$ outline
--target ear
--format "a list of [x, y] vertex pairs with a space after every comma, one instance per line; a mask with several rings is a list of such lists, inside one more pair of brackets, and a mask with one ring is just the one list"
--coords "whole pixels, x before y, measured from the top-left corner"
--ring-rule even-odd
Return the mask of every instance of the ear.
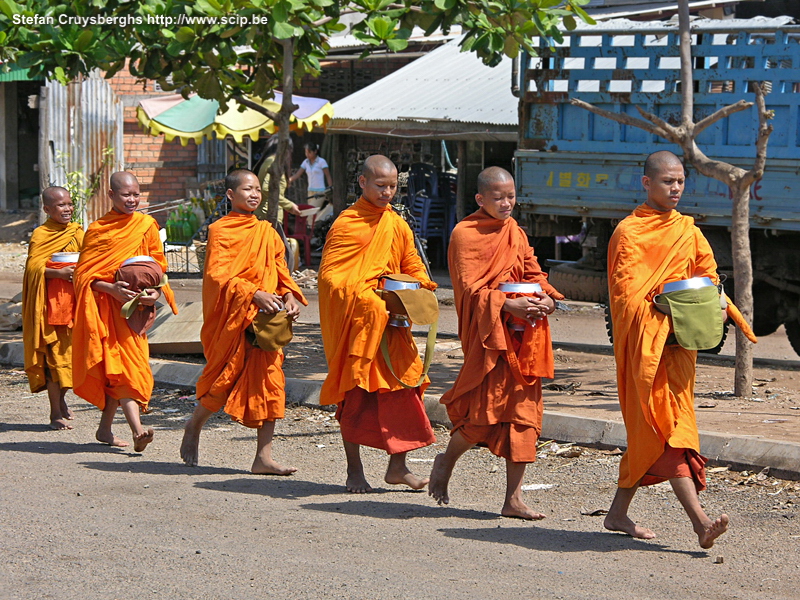
[[478, 193], [478, 194], [475, 195], [475, 200], [478, 205], [478, 206], [482, 207], [484, 206], [483, 197], [482, 195]]
[[366, 183], [366, 178], [364, 175], [360, 175], [358, 179], [358, 182], [361, 189], [365, 189]]
[[642, 176], [641, 181], [642, 185], [645, 190], [649, 191], [650, 187], [650, 177], [646, 176]]
[[226, 196], [231, 202], [233, 199], [234, 191], [231, 189], [227, 189], [226, 192]]

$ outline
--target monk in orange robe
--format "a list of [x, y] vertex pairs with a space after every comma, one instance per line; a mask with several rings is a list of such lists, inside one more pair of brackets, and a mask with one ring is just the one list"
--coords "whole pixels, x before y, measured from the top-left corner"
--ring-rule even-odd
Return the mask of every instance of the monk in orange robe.
[[[647, 157], [642, 181], [648, 199], [618, 225], [609, 243], [608, 276], [619, 399], [627, 431], [628, 447], [621, 460], [618, 489], [604, 524], [607, 529], [624, 532], [636, 538], [649, 539], [656, 537], [651, 530], [636, 525], [628, 516], [628, 509], [638, 487], [668, 480], [691, 521], [701, 547], [708, 548], [727, 530], [729, 519], [725, 513], [715, 520], [709, 519], [700, 505], [698, 492], [705, 489], [705, 458], [700, 455], [700, 445], [694, 410], [694, 392], [696, 353], [668, 341], [672, 328], [670, 317], [654, 308], [653, 297], [662, 291], [663, 284], [695, 277], [707, 277], [718, 283], [717, 268], [710, 245], [690, 217], [681, 215], [676, 209], [684, 189], [685, 171], [680, 159], [670, 151], [659, 151]], [[727, 312], [754, 342], [752, 333], [736, 308], [730, 304]]]
[[[24, 363], [31, 391], [35, 393], [47, 389], [50, 407], [50, 428], [58, 430], [73, 429], [68, 422], [74, 417], [65, 400], [66, 391], [73, 386], [72, 365], [72, 322], [74, 311], [74, 293], [72, 283], [74, 264], [68, 263], [55, 264], [51, 260], [52, 254], [62, 252], [79, 252], [85, 234], [79, 223], [71, 223], [74, 207], [68, 191], [61, 187], [50, 187], [42, 192], [42, 207], [48, 218], [44, 224], [34, 230], [29, 245], [23, 281], [23, 323]], [[63, 291], [59, 295], [58, 283]]]
[[[501, 515], [531, 520], [545, 517], [533, 511], [522, 500], [521, 487], [527, 463], [535, 461], [543, 414], [541, 377], [553, 377], [554, 366], [550, 331], [546, 316], [555, 310], [555, 299], [564, 298], [547, 281], [547, 276], [541, 270], [525, 233], [511, 216], [516, 199], [513, 177], [503, 168], [489, 167], [478, 176], [476, 200], [481, 209], [459, 222], [452, 233], [448, 256], [464, 358], [464, 363], [453, 386], [442, 398], [453, 426], [447, 450], [435, 458], [428, 492], [440, 505], [449, 503], [448, 485], [456, 462], [468, 450], [479, 443], [487, 445], [492, 453], [506, 459], [507, 484]], [[542, 293], [513, 297], [497, 289], [504, 282], [533, 282], [541, 284]], [[511, 326], [514, 318], [527, 322], [523, 331], [514, 331]]]
[[[96, 437], [98, 441], [114, 446], [125, 447], [129, 444], [112, 434], [112, 424], [117, 409], [120, 405], [133, 435], [134, 451], [141, 452], [153, 439], [153, 429], [142, 427], [139, 412], [147, 410], [154, 382], [149, 363], [149, 350], [147, 337], [134, 332], [121, 312], [122, 305], [137, 296], [126, 281], [115, 281], [115, 274], [125, 260], [138, 256], [151, 256], [165, 273], [167, 267], [157, 223], [151, 216], [136, 212], [140, 201], [139, 182], [130, 172], [118, 172], [111, 175], [109, 195], [113, 209], [88, 227], [79, 260], [74, 273], [76, 300], [76, 314], [73, 338], [73, 368], [75, 393], [101, 409], [102, 415]], [[146, 289], [140, 299], [141, 306], [153, 306], [162, 293], [173, 312], [177, 314], [173, 293], [168, 284], [158, 289]]]
[[285, 246], [270, 222], [258, 220], [254, 214], [261, 200], [261, 187], [257, 176], [251, 171], [240, 169], [231, 172], [226, 178], [227, 195], [231, 202], [231, 212], [210, 226], [203, 283], [203, 301], [204, 321], [201, 338], [207, 363], [196, 387], [196, 394], [199, 401], [191, 419], [187, 422], [181, 448], [181, 457], [187, 465], [197, 466], [200, 433], [205, 422], [223, 406], [234, 421], [257, 430], [257, 449], [251, 472], [258, 474], [290, 475], [297, 469], [278, 464], [272, 457], [272, 441], [276, 420], [285, 417], [285, 379], [282, 367], [284, 356], [282, 350], [266, 351], [254, 345], [248, 330], [259, 311], [274, 314], [285, 308], [288, 318], [297, 319], [301, 304], [308, 304], [289, 272], [284, 257]]
[[[342, 212], [332, 226], [325, 244], [318, 277], [321, 331], [329, 371], [321, 391], [321, 404], [338, 404], [336, 416], [340, 423], [347, 464], [346, 489], [353, 493], [370, 492], [372, 488], [366, 479], [360, 457], [360, 446], [365, 445], [384, 450], [391, 456], [384, 480], [390, 484], [404, 484], [420, 490], [429, 480], [412, 474], [406, 466], [406, 452], [435, 443], [435, 437], [424, 409], [422, 394], [429, 383], [427, 379], [419, 386], [423, 366], [409, 328], [387, 326], [388, 316], [384, 301], [375, 293], [381, 276], [402, 273], [416, 278], [425, 289], [435, 289], [415, 248], [413, 234], [404, 220], [395, 213], [390, 204], [397, 190], [397, 169], [385, 156], [373, 155], [366, 160], [359, 182], [363, 194], [355, 204]], [[385, 329], [387, 333], [389, 354], [394, 370], [410, 388], [404, 387], [391, 373], [378, 348]]]

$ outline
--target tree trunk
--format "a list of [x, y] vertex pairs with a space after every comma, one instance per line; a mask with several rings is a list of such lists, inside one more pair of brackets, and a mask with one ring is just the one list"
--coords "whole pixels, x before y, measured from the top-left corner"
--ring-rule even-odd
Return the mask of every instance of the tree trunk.
[[268, 209], [267, 218], [272, 224], [277, 226], [277, 219], [280, 195], [280, 182], [284, 174], [290, 139], [290, 122], [291, 116], [296, 107], [292, 100], [294, 81], [294, 39], [278, 40], [283, 49], [283, 64], [282, 68], [283, 88], [282, 92], [283, 96], [281, 107], [277, 114], [276, 125], [278, 129], [278, 144], [274, 161], [270, 169], [270, 181], [268, 191]]
[[346, 208], [348, 179], [347, 166], [347, 158], [348, 152], [351, 146], [351, 136], [342, 134], [333, 134], [332, 139], [333, 143], [331, 161], [331, 167], [333, 183], [333, 195], [332, 200], [334, 215], [337, 216], [340, 212]]
[[[753, 296], [752, 291], [753, 275], [749, 234], [749, 210], [750, 190], [748, 181], [740, 181], [732, 188], [733, 202], [731, 236], [735, 294], [734, 301], [748, 323], [753, 323]], [[753, 345], [738, 328], [736, 334], [736, 356], [734, 382], [734, 394], [739, 397], [752, 397], [753, 371]]]

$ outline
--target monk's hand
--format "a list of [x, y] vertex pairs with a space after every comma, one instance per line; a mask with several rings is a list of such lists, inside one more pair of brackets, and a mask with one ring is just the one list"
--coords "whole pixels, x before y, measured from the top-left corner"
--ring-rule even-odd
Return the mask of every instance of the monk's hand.
[[144, 306], [153, 306], [159, 298], [161, 294], [160, 290], [148, 288], [144, 290], [140, 297], [140, 304]]
[[539, 316], [533, 313], [541, 311], [533, 305], [531, 297], [524, 296], [522, 297], [511, 299], [506, 299], [504, 303], [503, 310], [508, 313], [517, 318], [533, 323]]
[[287, 312], [287, 315], [292, 318], [293, 322], [297, 320], [299, 316], [301, 307], [299, 302], [297, 300], [291, 293], [287, 293], [283, 298], [283, 302]]
[[532, 298], [531, 296], [531, 302], [533, 305], [541, 313], [535, 318], [540, 318], [553, 313], [556, 307], [555, 300], [543, 292], [536, 292]]
[[93, 290], [100, 292], [107, 293], [123, 304], [134, 298], [137, 294], [129, 289], [129, 283], [123, 281], [107, 282], [100, 280], [95, 280], [91, 286]]
[[58, 273], [58, 277], [64, 280], [72, 282], [75, 268], [75, 265], [69, 265], [64, 267], [57, 269]]
[[252, 302], [261, 310], [269, 314], [276, 313], [283, 309], [283, 301], [279, 296], [259, 290], [254, 294]]

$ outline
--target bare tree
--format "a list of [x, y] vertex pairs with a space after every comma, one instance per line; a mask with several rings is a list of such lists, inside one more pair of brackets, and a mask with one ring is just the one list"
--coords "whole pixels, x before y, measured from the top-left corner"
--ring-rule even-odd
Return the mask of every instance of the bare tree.
[[[768, 122], [774, 114], [766, 109], [764, 97], [767, 90], [763, 83], [751, 84], [756, 97], [755, 103], [742, 100], [724, 107], [695, 123], [693, 97], [694, 82], [692, 69], [691, 38], [688, 0], [679, 0], [679, 18], [682, 112], [681, 124], [674, 125], [636, 106], [643, 119], [605, 110], [575, 98], [570, 99], [572, 104], [619, 123], [636, 127], [668, 140], [682, 148], [685, 157], [702, 175], [719, 180], [730, 187], [733, 200], [731, 236], [734, 280], [735, 284], [735, 302], [749, 324], [753, 322], [752, 268], [749, 231], [750, 227], [749, 216], [750, 186], [763, 176], [767, 152], [767, 142], [773, 128]], [[705, 129], [729, 115], [748, 109], [755, 104], [758, 114], [759, 124], [756, 145], [756, 155], [753, 167], [748, 170], [707, 157], [696, 144], [696, 138]], [[735, 395], [748, 397], [752, 395], [753, 368], [753, 348], [742, 332], [736, 330]]]

